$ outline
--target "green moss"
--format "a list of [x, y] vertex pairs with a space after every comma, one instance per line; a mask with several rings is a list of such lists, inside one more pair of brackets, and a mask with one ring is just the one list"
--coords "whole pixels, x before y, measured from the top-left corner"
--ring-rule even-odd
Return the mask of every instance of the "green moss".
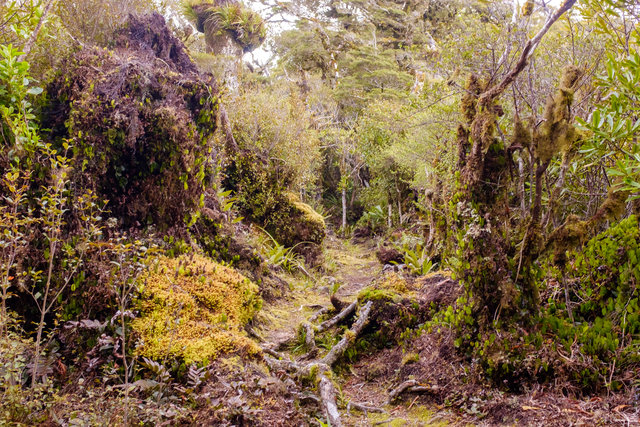
[[223, 266], [201, 255], [193, 254], [174, 258], [160, 257], [144, 278], [145, 282], [138, 301], [141, 315], [132, 322], [133, 329], [141, 338], [141, 345], [136, 349], [140, 355], [155, 359], [170, 357], [182, 360], [186, 363], [213, 361], [222, 354], [238, 352], [242, 354], [252, 355], [259, 352], [257, 345], [247, 337], [242, 328], [254, 315], [261, 306], [261, 302], [256, 285], [234, 270]]
[[314, 387], [318, 385], [319, 379], [318, 380], [319, 369], [318, 365], [315, 364], [310, 367], [308, 372], [306, 375], [302, 375], [300, 378], [301, 383], [303, 384], [310, 385]]
[[372, 287], [368, 287], [362, 290], [358, 295], [358, 302], [386, 300], [397, 303], [403, 299], [411, 296], [409, 285], [407, 283], [402, 277], [396, 274], [390, 274], [381, 282]]
[[474, 120], [476, 113], [476, 107], [478, 96], [483, 91], [479, 79], [476, 75], [472, 74], [469, 76], [465, 86], [465, 91], [461, 100], [461, 110], [466, 120], [469, 124]]
[[290, 182], [287, 173], [279, 172], [257, 154], [249, 151], [244, 151], [237, 154], [234, 161], [226, 168], [226, 176], [223, 182], [224, 187], [234, 192], [238, 199], [237, 204], [243, 215], [251, 221], [260, 225], [271, 234], [278, 243], [288, 247], [296, 247], [296, 251], [304, 255], [307, 260], [314, 259], [321, 253], [321, 245], [326, 235], [324, 219], [308, 205], [302, 202], [293, 194], [287, 191], [287, 187]]

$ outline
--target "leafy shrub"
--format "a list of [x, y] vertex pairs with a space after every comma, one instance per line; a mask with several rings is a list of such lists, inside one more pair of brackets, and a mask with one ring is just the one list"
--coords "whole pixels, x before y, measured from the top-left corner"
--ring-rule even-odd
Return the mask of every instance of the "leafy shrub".
[[413, 249], [406, 246], [402, 248], [401, 252], [404, 254], [404, 263], [411, 273], [417, 275], [424, 275], [430, 273], [437, 266], [430, 258], [428, 249], [424, 246], [419, 244]]
[[367, 227], [373, 232], [379, 232], [383, 228], [385, 224], [386, 216], [381, 206], [377, 205], [364, 213], [358, 221], [358, 225]]
[[569, 257], [572, 261], [568, 264], [565, 278], [569, 289], [568, 296], [570, 301], [579, 301], [573, 311], [574, 323], [567, 318], [566, 301], [551, 301], [548, 306], [546, 316], [544, 320], [546, 328], [557, 335], [566, 350], [578, 344], [583, 357], [592, 359], [603, 379], [613, 375], [610, 364], [612, 360], [616, 361], [615, 370], [621, 372], [640, 363], [640, 358], [635, 350], [640, 343], [638, 339], [640, 332], [640, 295], [637, 290], [640, 283], [640, 225], [636, 216], [630, 216], [589, 241], [582, 250], [572, 252]]

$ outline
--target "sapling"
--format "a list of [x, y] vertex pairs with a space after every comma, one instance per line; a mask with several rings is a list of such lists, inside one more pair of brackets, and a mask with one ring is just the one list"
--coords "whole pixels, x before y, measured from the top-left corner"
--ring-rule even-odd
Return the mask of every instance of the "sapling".
[[42, 195], [39, 203], [42, 232], [47, 244], [44, 254], [47, 271], [31, 270], [31, 286], [25, 288], [36, 304], [40, 316], [36, 328], [35, 350], [32, 373], [32, 389], [36, 385], [39, 374], [39, 368], [43, 339], [43, 334], [46, 324], [46, 316], [55, 308], [60, 296], [68, 287], [82, 265], [91, 241], [101, 233], [99, 225], [101, 211], [96, 201], [97, 197], [91, 191], [74, 198], [75, 209], [80, 219], [79, 230], [71, 235], [63, 233], [63, 228], [66, 224], [65, 215], [68, 210], [69, 196], [71, 161], [66, 155], [70, 148], [69, 143], [64, 143], [64, 153], [60, 155], [48, 144], [41, 149], [50, 162], [52, 183], [42, 188]]
[[1, 293], [0, 324], [0, 338], [8, 333], [7, 327], [8, 321], [7, 300], [11, 297], [10, 289], [18, 274], [17, 269], [17, 262], [28, 246], [28, 238], [26, 232], [37, 220], [26, 206], [26, 195], [30, 174], [14, 170], [6, 173], [2, 179], [1, 187], [7, 189], [7, 193], [3, 198], [4, 206], [0, 206], [0, 289]]
[[129, 361], [127, 354], [127, 332], [126, 317], [134, 317], [130, 309], [130, 304], [140, 283], [140, 277], [147, 268], [147, 259], [152, 250], [139, 241], [128, 242], [125, 236], [120, 236], [110, 246], [108, 250], [112, 258], [111, 262], [113, 266], [111, 277], [111, 287], [115, 294], [118, 310], [113, 319], [119, 321], [118, 334], [121, 338], [121, 351], [124, 374], [124, 385], [125, 401], [124, 424], [128, 425], [130, 379], [133, 366]]

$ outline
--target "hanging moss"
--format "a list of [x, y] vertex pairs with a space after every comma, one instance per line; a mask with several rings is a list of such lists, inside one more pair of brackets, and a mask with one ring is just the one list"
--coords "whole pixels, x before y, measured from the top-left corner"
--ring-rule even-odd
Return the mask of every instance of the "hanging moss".
[[570, 249], [575, 248], [583, 243], [588, 233], [588, 223], [575, 215], [569, 215], [563, 225], [555, 230], [550, 236], [547, 244], [553, 248], [553, 261], [555, 265], [562, 267], [566, 264], [567, 260], [566, 252]]
[[591, 226], [594, 227], [606, 220], [614, 220], [619, 218], [623, 214], [626, 207], [626, 202], [630, 193], [627, 191], [617, 191], [610, 187], [607, 197], [601, 205], [595, 215], [589, 221]]
[[556, 154], [568, 151], [578, 139], [578, 135], [574, 127], [570, 122], [571, 116], [570, 111], [570, 107], [573, 101], [575, 86], [582, 74], [581, 70], [573, 66], [569, 66], [564, 69], [561, 81], [561, 85], [553, 96], [548, 101], [545, 107], [544, 116], [544, 120], [539, 130], [534, 137], [534, 143], [536, 156], [543, 163], [550, 161]]
[[476, 112], [476, 106], [478, 97], [482, 90], [482, 88], [479, 79], [475, 74], [471, 74], [468, 79], [465, 85], [465, 91], [461, 100], [461, 110], [465, 118], [466, 122], [470, 124], [474, 119]]
[[532, 143], [532, 136], [530, 128], [523, 123], [519, 118], [517, 118], [514, 127], [514, 131], [513, 135], [511, 139], [510, 147], [513, 149], [518, 148], [518, 149], [529, 148]]

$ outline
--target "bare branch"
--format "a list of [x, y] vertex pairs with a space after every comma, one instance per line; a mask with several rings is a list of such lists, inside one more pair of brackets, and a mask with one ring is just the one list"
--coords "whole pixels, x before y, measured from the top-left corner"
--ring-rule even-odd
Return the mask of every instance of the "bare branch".
[[516, 64], [505, 76], [501, 82], [487, 90], [480, 96], [479, 103], [482, 107], [488, 107], [490, 103], [503, 93], [504, 91], [516, 78], [525, 68], [529, 59], [532, 55], [543, 37], [557, 20], [576, 3], [577, 0], [565, 0], [558, 10], [547, 19], [544, 25], [532, 39], [527, 42]]

